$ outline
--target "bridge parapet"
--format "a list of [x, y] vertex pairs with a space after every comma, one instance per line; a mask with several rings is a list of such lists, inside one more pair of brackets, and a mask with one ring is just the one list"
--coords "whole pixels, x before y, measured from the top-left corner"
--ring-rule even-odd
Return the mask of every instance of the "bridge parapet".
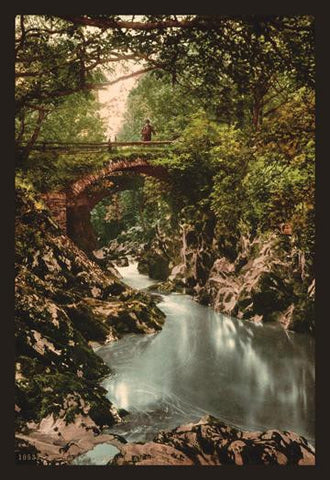
[[94, 151], [105, 151], [115, 149], [122, 147], [138, 146], [149, 147], [171, 145], [175, 142], [171, 140], [161, 140], [157, 141], [145, 141], [123, 142], [110, 142], [112, 141], [104, 142], [36, 142], [32, 147], [31, 145], [30, 150], [41, 151], [63, 151], [68, 152], [87, 151], [85, 152]]

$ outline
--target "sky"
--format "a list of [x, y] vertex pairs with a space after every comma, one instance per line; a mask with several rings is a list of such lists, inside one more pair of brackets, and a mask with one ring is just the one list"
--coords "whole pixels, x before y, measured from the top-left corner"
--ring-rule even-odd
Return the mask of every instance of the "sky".
[[[126, 102], [130, 91], [137, 83], [141, 76], [140, 74], [138, 76], [124, 80], [98, 91], [98, 98], [101, 105], [100, 113], [107, 127], [107, 138], [111, 137], [113, 142], [123, 123], [126, 106]], [[141, 69], [141, 63], [130, 61], [126, 61], [124, 62], [119, 62], [117, 65], [114, 73], [108, 76], [109, 81], [113, 80], [119, 77]]]

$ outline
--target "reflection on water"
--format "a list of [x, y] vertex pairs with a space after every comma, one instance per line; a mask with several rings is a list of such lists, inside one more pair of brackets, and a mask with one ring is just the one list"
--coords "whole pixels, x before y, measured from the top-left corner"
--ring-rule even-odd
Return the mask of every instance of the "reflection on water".
[[[168, 294], [158, 306], [166, 315], [166, 322], [161, 333], [144, 336], [132, 334], [115, 343], [100, 348], [97, 352], [111, 367], [116, 373], [104, 381], [108, 396], [115, 405], [130, 412], [125, 423], [110, 430], [125, 436], [128, 441], [143, 441], [151, 439], [158, 430], [172, 428], [186, 422], [194, 421], [207, 413], [245, 429], [260, 429], [275, 428], [295, 431], [313, 441], [314, 437], [314, 341], [310, 336], [285, 332], [276, 325], [259, 326], [216, 313], [210, 308], [197, 304], [188, 295]], [[127, 282], [133, 287], [145, 288], [153, 281], [138, 274], [134, 264], [119, 269]]]

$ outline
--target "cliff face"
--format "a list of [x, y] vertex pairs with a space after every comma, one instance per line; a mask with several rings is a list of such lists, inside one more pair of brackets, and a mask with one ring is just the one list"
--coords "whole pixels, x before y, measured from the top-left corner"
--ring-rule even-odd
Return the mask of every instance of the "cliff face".
[[151, 333], [160, 329], [165, 317], [148, 297], [125, 286], [112, 274], [103, 270], [74, 245], [59, 229], [44, 206], [26, 186], [17, 187], [16, 211], [15, 306], [16, 371], [16, 393], [15, 404], [18, 438], [31, 439], [38, 432], [42, 432], [47, 418], [49, 434], [51, 424], [58, 441], [67, 424], [76, 424], [76, 429], [85, 428], [86, 432], [94, 428], [97, 433], [101, 427], [121, 420], [120, 415], [105, 395], [106, 391], [99, 384], [100, 379], [109, 373], [109, 369], [92, 349], [93, 342], [101, 343], [114, 340], [126, 332]]
[[167, 280], [157, 288], [164, 291], [183, 290], [192, 295], [201, 303], [212, 306], [217, 311], [242, 319], [247, 319], [256, 322], [279, 321], [284, 328], [302, 332], [313, 332], [315, 327], [314, 309], [315, 293], [315, 280], [304, 254], [296, 248], [290, 236], [271, 232], [252, 239], [242, 235], [235, 255], [230, 258], [219, 247], [210, 225], [206, 221], [200, 225], [183, 225], [181, 236], [181, 247], [179, 252], [169, 260], [158, 250], [151, 248], [142, 257], [140, 264], [144, 273], [151, 273], [160, 269], [163, 263], [167, 262], [169, 274], [163, 270], [163, 277], [153, 277], [163, 280], [166, 273]]
[[315, 465], [315, 455], [314, 448], [302, 437], [294, 433], [286, 431], [270, 430], [263, 432], [256, 431], [252, 432], [242, 431], [231, 427], [207, 415], [198, 422], [180, 426], [171, 431], [160, 431], [153, 441], [144, 444], [130, 443], [120, 446], [120, 453], [115, 456], [109, 465], [179, 465], [183, 466], [204, 465], [302, 465]]
[[197, 299], [201, 302], [210, 304], [218, 311], [243, 319], [261, 322], [276, 320], [280, 322], [284, 328], [302, 332], [313, 332], [315, 325], [314, 312], [315, 290], [315, 282], [307, 270], [304, 256], [292, 246], [288, 237], [275, 234], [271, 234], [263, 238], [255, 238], [252, 242], [247, 238], [242, 237], [238, 256], [232, 263], [225, 257], [217, 258], [210, 270], [208, 278], [204, 284], [196, 288]]

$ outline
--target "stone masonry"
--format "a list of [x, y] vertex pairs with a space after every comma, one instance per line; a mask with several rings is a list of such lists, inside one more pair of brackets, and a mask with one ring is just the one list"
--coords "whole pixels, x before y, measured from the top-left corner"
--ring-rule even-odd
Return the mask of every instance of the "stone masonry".
[[[109, 193], [109, 183], [106, 178], [113, 173], [119, 172], [130, 171], [136, 174], [142, 174], [152, 176], [164, 180], [167, 178], [167, 172], [164, 167], [151, 165], [145, 160], [138, 157], [134, 160], [123, 160], [111, 161], [107, 166], [92, 174], [86, 174], [78, 180], [72, 183], [66, 191], [49, 192], [41, 196], [50, 210], [54, 219], [65, 234], [67, 234], [75, 243], [87, 253], [93, 251], [97, 246], [97, 240], [90, 221], [90, 213], [96, 204]], [[99, 187], [92, 194], [90, 189], [95, 186]]]

